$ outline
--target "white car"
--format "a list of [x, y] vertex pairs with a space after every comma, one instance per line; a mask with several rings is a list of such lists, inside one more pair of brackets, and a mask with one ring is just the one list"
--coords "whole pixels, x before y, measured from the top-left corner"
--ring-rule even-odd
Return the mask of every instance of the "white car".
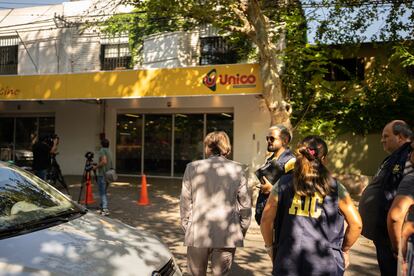
[[182, 275], [167, 247], [152, 235], [112, 219], [88, 213], [86, 209], [72, 201], [54, 188], [33, 175], [11, 164], [0, 162], [0, 275], [125, 275], [147, 275], [151, 276], [168, 275]]

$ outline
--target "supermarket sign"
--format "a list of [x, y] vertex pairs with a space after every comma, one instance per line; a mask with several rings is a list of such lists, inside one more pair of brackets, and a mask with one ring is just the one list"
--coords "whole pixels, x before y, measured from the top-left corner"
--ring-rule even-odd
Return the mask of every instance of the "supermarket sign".
[[0, 100], [55, 100], [88, 99], [113, 99], [157, 97], [196, 96], [262, 94], [262, 88], [258, 64], [234, 64], [230, 65], [205, 66], [180, 68], [133, 70], [77, 73], [65, 74], [0, 76]]

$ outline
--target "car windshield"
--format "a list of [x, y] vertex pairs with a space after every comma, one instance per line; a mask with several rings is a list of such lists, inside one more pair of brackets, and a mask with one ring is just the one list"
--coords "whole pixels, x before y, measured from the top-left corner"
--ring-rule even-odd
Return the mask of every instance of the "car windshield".
[[83, 208], [75, 204], [64, 195], [48, 184], [30, 173], [11, 164], [0, 162], [0, 234], [5, 235], [3, 234], [19, 230], [29, 231], [41, 227], [47, 227], [47, 224], [53, 223], [60, 219], [67, 219], [75, 214], [79, 214], [84, 212]]

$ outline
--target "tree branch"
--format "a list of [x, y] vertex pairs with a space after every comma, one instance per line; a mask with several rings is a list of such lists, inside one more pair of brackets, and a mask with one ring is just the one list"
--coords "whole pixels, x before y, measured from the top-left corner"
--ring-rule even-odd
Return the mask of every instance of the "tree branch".
[[254, 37], [255, 35], [255, 33], [245, 13], [245, 10], [243, 10], [239, 9], [236, 5], [231, 5], [230, 8], [238, 17], [242, 22], [243, 23], [243, 27], [233, 26], [229, 26], [230, 30], [232, 30], [244, 33], [248, 35], [250, 37]]

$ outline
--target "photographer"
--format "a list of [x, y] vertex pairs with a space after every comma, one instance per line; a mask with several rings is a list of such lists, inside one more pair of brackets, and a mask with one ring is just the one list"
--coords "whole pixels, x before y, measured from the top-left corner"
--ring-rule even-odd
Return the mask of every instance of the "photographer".
[[109, 169], [113, 168], [112, 155], [109, 149], [109, 140], [105, 138], [101, 140], [101, 148], [98, 154], [99, 159], [98, 164], [94, 166], [94, 170], [96, 170], [97, 180], [99, 191], [100, 197], [100, 201], [101, 214], [105, 216], [109, 216], [108, 202], [107, 195], [105, 174]]
[[51, 136], [47, 135], [45, 136], [41, 136], [39, 140], [34, 144], [32, 148], [33, 154], [33, 170], [35, 174], [41, 179], [46, 180], [47, 171], [51, 164], [51, 156], [57, 154], [57, 147], [59, 140], [57, 135]]
[[[282, 125], [276, 125], [269, 128], [266, 138], [267, 144], [267, 151], [272, 154], [266, 159], [265, 164], [260, 169], [256, 171], [256, 175], [261, 183], [260, 187], [260, 191], [257, 199], [256, 206], [255, 221], [260, 225], [262, 214], [272, 187], [282, 175], [291, 173], [296, 158], [289, 148], [289, 144], [291, 137], [289, 130]], [[269, 183], [264, 182], [263, 177], [265, 177], [271, 182]]]

